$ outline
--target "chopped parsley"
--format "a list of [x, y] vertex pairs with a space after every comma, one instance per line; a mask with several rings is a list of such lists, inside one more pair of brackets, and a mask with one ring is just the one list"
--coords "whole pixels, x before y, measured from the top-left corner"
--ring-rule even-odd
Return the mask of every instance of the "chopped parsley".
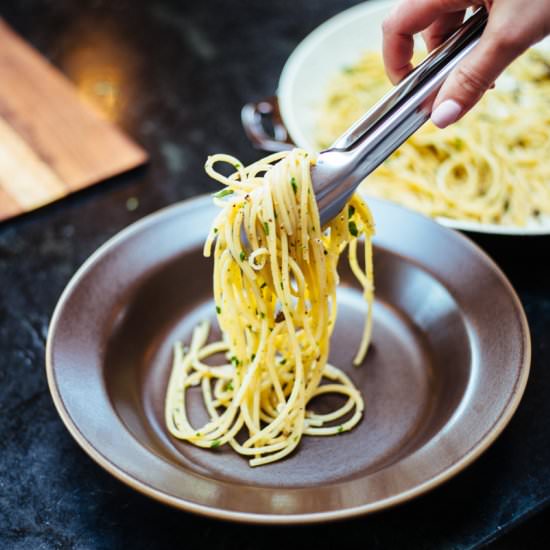
[[232, 364], [236, 367], [239, 365], [239, 361], [237, 357], [236, 356], [232, 356], [230, 360]]
[[349, 205], [348, 208], [348, 219], [352, 217], [354, 215], [355, 211], [355, 207], [353, 205]]
[[291, 177], [291, 178], [290, 182], [292, 187], [295, 194], [297, 193], [297, 185], [295, 177]]
[[218, 306], [216, 306], [216, 312], [219, 314], [221, 314], [221, 308]]
[[352, 236], [357, 237], [358, 235], [358, 230], [356, 225], [354, 221], [350, 221], [348, 224], [349, 231]]
[[337, 433], [340, 434], [344, 432], [344, 428], [341, 424], [338, 428]]
[[263, 227], [264, 225], [264, 230], [266, 235], [269, 235], [269, 226], [267, 222], [264, 222]]
[[231, 189], [226, 188], [212, 195], [217, 198], [222, 198], [229, 195], [233, 194], [235, 192]]
[[218, 448], [221, 444], [221, 441], [219, 439], [215, 439], [217, 440], [212, 441], [210, 445], [210, 448], [214, 449]]
[[241, 251], [240, 254], [240, 260], [242, 263], [246, 259], [246, 255], [244, 251]]
[[233, 386], [232, 381], [230, 381], [225, 385], [224, 390], [227, 391], [232, 391], [234, 389]]
[[139, 200], [135, 197], [130, 197], [126, 202], [126, 208], [128, 211], [132, 211], [136, 210], [139, 206]]
[[255, 360], [256, 354], [253, 353], [251, 356], [251, 362], [253, 362]]

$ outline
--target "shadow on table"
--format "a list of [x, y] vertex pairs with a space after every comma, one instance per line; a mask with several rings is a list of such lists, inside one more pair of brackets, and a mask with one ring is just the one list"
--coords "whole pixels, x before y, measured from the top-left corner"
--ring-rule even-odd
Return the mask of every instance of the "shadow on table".
[[547, 254], [550, 249], [550, 236], [531, 236], [527, 237], [511, 236], [500, 236], [470, 233], [468, 237], [484, 250], [494, 260], [510, 279], [513, 284], [538, 287], [543, 284], [547, 289], [550, 284], [550, 262], [546, 261]]

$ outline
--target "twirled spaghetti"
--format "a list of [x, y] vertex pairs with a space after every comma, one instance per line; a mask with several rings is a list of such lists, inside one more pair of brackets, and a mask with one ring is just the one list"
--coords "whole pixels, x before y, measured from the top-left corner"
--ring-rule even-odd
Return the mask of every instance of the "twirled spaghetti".
[[[229, 155], [215, 155], [208, 159], [206, 170], [209, 175], [226, 186], [215, 200], [221, 208], [204, 247], [204, 254], [209, 257], [214, 244], [214, 294], [218, 321], [223, 334], [223, 341], [208, 343], [209, 325], [205, 322], [196, 327], [189, 347], [177, 346], [166, 398], [165, 417], [167, 427], [172, 435], [201, 447], [214, 448], [227, 443], [237, 452], [249, 458], [250, 465], [257, 466], [281, 459], [297, 447], [303, 435], [334, 435], [351, 429], [361, 420], [364, 404], [360, 394], [344, 371], [327, 363], [330, 338], [336, 318], [337, 263], [346, 246], [351, 268], [362, 286], [369, 308], [362, 339], [354, 363], [362, 363], [370, 339], [373, 284], [371, 244], [374, 226], [368, 207], [355, 195], [339, 216], [322, 229], [309, 175], [313, 158], [301, 149], [270, 156], [247, 167]], [[202, 427], [192, 427], [186, 410], [188, 389], [199, 384], [210, 420]], [[345, 404], [331, 413], [319, 414], [311, 409], [311, 399], [326, 393], [339, 393], [346, 398]], [[220, 162], [232, 165], [235, 171], [228, 178], [215, 170], [215, 164]], [[226, 360], [218, 366], [207, 365], [204, 359], [219, 353], [225, 354]], [[357, 249], [361, 235], [364, 239], [364, 267], [359, 264]]]
[[[496, 89], [487, 93], [478, 105], [459, 122], [441, 131], [429, 123], [416, 133], [362, 183], [365, 192], [403, 204], [431, 216], [515, 226], [522, 226], [544, 214], [550, 214], [550, 54], [531, 49], [511, 65], [497, 83]], [[318, 118], [317, 137], [320, 148], [326, 147], [384, 94], [391, 86], [385, 74], [382, 59], [378, 53], [368, 53], [356, 64], [341, 71], [331, 82]]]

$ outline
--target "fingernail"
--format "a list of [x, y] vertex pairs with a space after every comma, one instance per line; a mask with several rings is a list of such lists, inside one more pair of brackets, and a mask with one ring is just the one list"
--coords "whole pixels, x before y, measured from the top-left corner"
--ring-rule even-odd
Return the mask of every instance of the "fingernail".
[[457, 120], [462, 110], [462, 106], [453, 99], [442, 101], [431, 114], [431, 119], [434, 124], [440, 128], [444, 128]]

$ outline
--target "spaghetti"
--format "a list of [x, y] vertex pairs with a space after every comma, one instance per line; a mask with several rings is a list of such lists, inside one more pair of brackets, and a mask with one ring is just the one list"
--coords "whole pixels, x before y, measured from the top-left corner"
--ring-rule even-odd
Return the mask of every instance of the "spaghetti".
[[[533, 49], [527, 52], [512, 64], [499, 80], [496, 89], [487, 93], [477, 106], [461, 120], [442, 131], [429, 123], [412, 136], [381, 166], [362, 183], [364, 192], [400, 203], [431, 216], [515, 226], [523, 226], [541, 216], [550, 214], [550, 54]], [[321, 149], [327, 146], [375, 103], [391, 86], [385, 74], [383, 63], [379, 54], [371, 52], [364, 55], [358, 63], [345, 69], [332, 80], [319, 115], [316, 137]]]
[[[165, 419], [170, 434], [200, 447], [213, 448], [226, 444], [248, 459], [252, 467], [282, 459], [297, 447], [303, 435], [319, 436], [332, 435], [351, 430], [361, 419], [364, 407], [362, 396], [344, 372], [328, 363], [329, 342], [336, 318], [337, 264], [342, 253], [347, 246], [350, 265], [363, 290], [369, 308], [363, 335], [354, 363], [360, 364], [366, 354], [371, 332], [373, 281], [371, 242], [374, 226], [370, 211], [359, 197], [353, 196], [342, 212], [322, 229], [309, 175], [313, 159], [304, 151], [297, 149], [291, 152], [277, 153], [246, 167], [229, 155], [214, 155], [206, 162], [206, 171], [213, 178], [226, 186], [214, 199], [221, 208], [205, 243], [204, 254], [210, 256], [214, 245], [214, 295], [218, 320], [224, 340], [208, 343], [210, 325], [205, 321], [195, 328], [189, 348], [177, 344], [166, 396]], [[198, 385], [210, 420], [200, 428], [192, 427], [187, 414], [188, 391]], [[310, 404], [314, 398], [327, 393], [341, 394], [346, 400], [341, 407], [327, 414], [316, 413]], [[229, 163], [236, 170], [228, 177], [215, 170], [215, 164]], [[206, 358], [223, 353], [226, 359], [218, 366], [207, 365]], [[358, 259], [359, 239], [363, 235], [364, 265]]]

